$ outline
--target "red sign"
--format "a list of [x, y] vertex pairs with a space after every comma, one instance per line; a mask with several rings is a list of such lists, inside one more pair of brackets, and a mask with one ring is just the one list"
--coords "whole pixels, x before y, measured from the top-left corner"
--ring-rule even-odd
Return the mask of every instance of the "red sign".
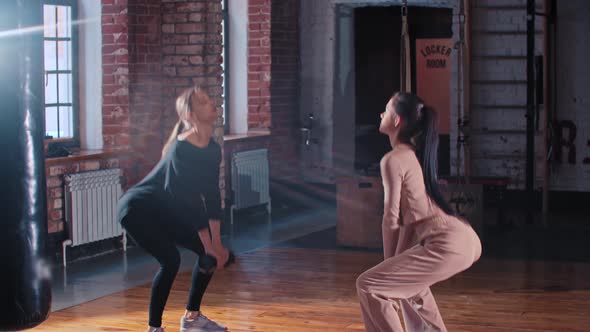
[[450, 107], [451, 75], [451, 55], [453, 43], [451, 39], [417, 39], [416, 43], [417, 93], [426, 103], [434, 108], [439, 113], [439, 130], [440, 134], [450, 134]]

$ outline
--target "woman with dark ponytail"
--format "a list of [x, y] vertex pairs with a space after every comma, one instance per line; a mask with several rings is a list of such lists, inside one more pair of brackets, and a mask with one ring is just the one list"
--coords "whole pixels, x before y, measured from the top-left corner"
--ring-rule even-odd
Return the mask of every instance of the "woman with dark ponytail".
[[401, 92], [395, 94], [387, 103], [385, 112], [381, 114], [380, 132], [389, 136], [392, 150], [383, 157], [381, 164], [384, 192], [383, 241], [384, 261], [360, 275], [357, 281], [357, 290], [367, 332], [404, 331], [397, 312], [401, 308], [407, 332], [430, 331], [447, 331], [430, 289], [431, 285], [447, 279], [468, 268], [479, 259], [482, 250], [480, 240], [470, 225], [464, 220], [457, 217], [440, 192], [437, 179], [438, 122], [437, 113], [417, 96]]
[[155, 258], [160, 263], [160, 269], [154, 278], [150, 297], [148, 332], [163, 332], [162, 323], [162, 315], [174, 280], [180, 265], [180, 256], [177, 246], [185, 247], [199, 255], [199, 259], [194, 268], [191, 287], [185, 313], [181, 319], [181, 332], [198, 332], [205, 331], [218, 332], [227, 330], [224, 326], [209, 319], [201, 313], [200, 306], [202, 298], [215, 270], [224, 268], [233, 261], [233, 256], [222, 244], [220, 235], [221, 205], [219, 186], [219, 177], [221, 157], [221, 148], [212, 138], [214, 124], [218, 117], [216, 106], [209, 96], [201, 89], [195, 87], [186, 90], [176, 99], [176, 109], [179, 119], [163, 149], [161, 160], [145, 178], [126, 192], [119, 202], [118, 218], [121, 224], [138, 245]]

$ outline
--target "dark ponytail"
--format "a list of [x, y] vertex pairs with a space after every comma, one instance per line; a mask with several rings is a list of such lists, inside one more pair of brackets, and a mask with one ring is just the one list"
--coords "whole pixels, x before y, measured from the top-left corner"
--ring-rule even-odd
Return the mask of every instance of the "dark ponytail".
[[436, 202], [438, 206], [448, 214], [455, 215], [455, 212], [444, 198], [440, 190], [438, 183], [438, 147], [439, 143], [438, 124], [438, 113], [429, 106], [425, 105], [418, 108], [418, 119], [420, 119], [422, 129], [419, 135], [415, 138], [417, 154], [421, 163], [426, 189], [431, 198]]
[[421, 165], [425, 184], [427, 192], [439, 207], [448, 214], [452, 215], [456, 214], [449, 204], [442, 195], [438, 184], [438, 146], [439, 142], [438, 125], [438, 114], [433, 108], [427, 105], [417, 96], [413, 94], [402, 92], [398, 92], [393, 97], [395, 102], [394, 105], [395, 112], [402, 118], [404, 125], [399, 134], [399, 140], [406, 144], [415, 145], [416, 149], [416, 153]]

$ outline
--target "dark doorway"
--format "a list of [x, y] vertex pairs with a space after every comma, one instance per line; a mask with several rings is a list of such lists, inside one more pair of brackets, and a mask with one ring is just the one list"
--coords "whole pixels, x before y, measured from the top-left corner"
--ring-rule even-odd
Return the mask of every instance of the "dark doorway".
[[[387, 137], [378, 132], [380, 119], [379, 114], [384, 111], [385, 105], [393, 92], [398, 91], [400, 87], [400, 46], [401, 24], [401, 9], [398, 5], [388, 7], [363, 7], [355, 9], [355, 33], [356, 111], [355, 170], [371, 175], [379, 174], [379, 160], [390, 148]], [[444, 8], [410, 7], [408, 13], [412, 66], [412, 90], [416, 91], [415, 67], [416, 49], [416, 38], [452, 38], [452, 9]], [[449, 135], [441, 135], [439, 150], [439, 174], [444, 175], [450, 174], [450, 142]]]

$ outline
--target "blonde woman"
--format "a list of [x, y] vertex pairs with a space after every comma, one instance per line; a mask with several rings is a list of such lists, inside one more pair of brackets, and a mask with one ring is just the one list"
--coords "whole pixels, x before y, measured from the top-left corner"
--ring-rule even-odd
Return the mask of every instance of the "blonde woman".
[[150, 299], [148, 332], [163, 332], [162, 323], [162, 314], [174, 280], [180, 265], [180, 257], [177, 245], [185, 247], [199, 255], [199, 260], [194, 269], [191, 288], [185, 314], [181, 319], [181, 332], [226, 331], [225, 327], [209, 319], [200, 312], [201, 300], [216, 268], [220, 269], [233, 261], [233, 255], [223, 246], [220, 236], [221, 205], [219, 187], [219, 170], [221, 159], [221, 150], [219, 145], [211, 138], [217, 116], [215, 104], [203, 90], [195, 87], [186, 90], [177, 98], [176, 109], [179, 119], [163, 150], [161, 160], [143, 180], [126, 192], [119, 202], [119, 221], [136, 243], [156, 259], [160, 264], [160, 268], [153, 280]]

